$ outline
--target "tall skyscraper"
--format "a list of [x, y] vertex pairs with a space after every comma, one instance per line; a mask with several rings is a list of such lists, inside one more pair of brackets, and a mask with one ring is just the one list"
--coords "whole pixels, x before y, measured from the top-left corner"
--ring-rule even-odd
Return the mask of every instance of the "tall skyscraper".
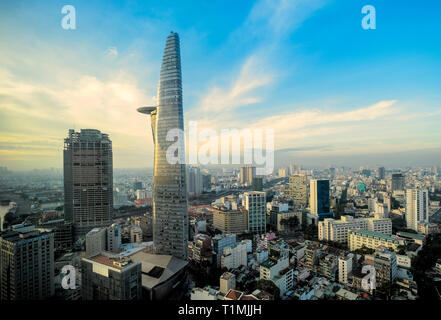
[[296, 206], [306, 206], [307, 204], [307, 177], [304, 175], [292, 175], [289, 179], [289, 189], [290, 195], [294, 202], [295, 207]]
[[64, 142], [64, 181], [65, 203], [65, 219], [73, 223], [75, 238], [82, 237], [93, 228], [97, 227], [106, 226], [111, 223], [113, 206], [113, 172], [112, 143], [107, 134], [102, 133], [98, 130], [90, 129], [82, 129], [79, 133], [71, 129], [68, 137]]
[[[154, 143], [154, 168], [153, 191], [153, 237], [155, 253], [171, 255], [181, 259], [187, 260], [188, 221], [187, 210], [186, 169], [182, 160], [172, 164], [167, 159], [167, 150], [176, 141], [167, 141], [168, 130], [177, 129], [183, 130], [182, 82], [179, 35], [173, 32], [168, 36], [163, 57], [158, 90], [158, 106], [138, 108], [139, 112], [151, 115], [151, 121]], [[182, 138], [180, 146], [181, 154], [185, 156], [185, 146]]]
[[405, 178], [404, 174], [400, 173], [396, 173], [392, 174], [392, 182], [391, 187], [393, 192], [394, 191], [405, 190]]
[[203, 190], [203, 180], [200, 168], [196, 167], [188, 167], [187, 170], [187, 187], [188, 195], [191, 196], [197, 196], [201, 194]]
[[381, 180], [385, 178], [385, 168], [383, 167], [379, 167], [378, 170], [378, 178]]
[[418, 231], [418, 223], [423, 222], [429, 222], [428, 214], [429, 210], [428, 205], [429, 200], [428, 197], [428, 190], [408, 189], [406, 191], [406, 218], [407, 228]]
[[246, 167], [241, 167], [240, 174], [240, 183], [243, 185], [251, 186], [253, 182], [253, 180], [256, 174], [256, 167], [248, 166], [244, 166]]
[[329, 180], [318, 180], [314, 179], [310, 181], [310, 207], [311, 213], [315, 215], [319, 215], [323, 213], [330, 213], [330, 201], [329, 184]]
[[48, 298], [54, 295], [54, 233], [42, 233], [33, 226], [15, 225], [11, 231], [6, 231], [0, 234], [0, 300], [39, 300]]
[[256, 191], [244, 193], [245, 207], [248, 212], [248, 231], [252, 233], [257, 233], [261, 234], [266, 232], [266, 196], [265, 192], [259, 192]]

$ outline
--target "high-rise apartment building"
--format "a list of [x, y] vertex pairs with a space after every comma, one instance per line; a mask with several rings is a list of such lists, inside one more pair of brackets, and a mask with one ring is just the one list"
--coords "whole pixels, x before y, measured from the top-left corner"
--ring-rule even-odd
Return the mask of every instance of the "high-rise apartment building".
[[374, 258], [374, 266], [375, 270], [376, 286], [378, 287], [384, 284], [389, 283], [393, 283], [397, 277], [398, 273], [397, 268], [397, 258], [395, 252], [391, 251], [384, 250], [375, 253]]
[[261, 234], [266, 232], [266, 196], [265, 192], [253, 191], [255, 192], [250, 192], [244, 193], [244, 204], [246, 209], [248, 213], [248, 231], [252, 233], [257, 233]]
[[307, 191], [307, 179], [306, 175], [301, 175], [297, 174], [295, 175], [291, 175], [289, 179], [289, 189], [290, 195], [294, 202], [294, 206], [299, 206], [306, 207], [307, 205], [308, 192]]
[[404, 174], [400, 173], [395, 173], [393, 174], [392, 175], [392, 180], [391, 184], [392, 192], [395, 191], [401, 191], [405, 190], [405, 178]]
[[216, 263], [217, 267], [220, 267], [221, 263], [221, 257], [223, 253], [223, 248], [229, 247], [230, 246], [236, 243], [236, 235], [234, 234], [218, 234], [212, 238], [212, 246], [213, 250], [216, 254]]
[[330, 212], [330, 187], [329, 180], [320, 180], [312, 179], [310, 182], [310, 209], [311, 213], [318, 216], [321, 214]]
[[75, 238], [84, 237], [85, 234], [95, 227], [107, 226], [111, 223], [113, 206], [113, 174], [112, 143], [107, 134], [104, 134], [97, 130], [89, 129], [82, 129], [79, 133], [71, 129], [68, 137], [64, 141], [64, 182], [65, 204], [65, 219], [73, 223]]
[[168, 141], [167, 136], [171, 130], [179, 130], [182, 134], [184, 127], [183, 122], [182, 79], [179, 35], [173, 32], [168, 36], [163, 57], [158, 90], [158, 106], [138, 108], [139, 112], [151, 115], [151, 123], [155, 148], [154, 157], [153, 202], [153, 239], [155, 253], [174, 256], [187, 261], [188, 220], [187, 209], [187, 195], [184, 138], [179, 139], [180, 143], [177, 147], [177, 159], [169, 161], [167, 153], [169, 148], [176, 147], [176, 141]]
[[418, 223], [428, 223], [429, 219], [429, 205], [428, 190], [410, 189], [406, 189], [406, 218], [407, 228], [418, 232]]
[[199, 167], [187, 167], [187, 187], [188, 195], [191, 196], [198, 196], [202, 193], [203, 189], [203, 178]]
[[256, 167], [248, 166], [244, 166], [246, 167], [241, 167], [240, 172], [240, 183], [243, 185], [251, 186], [253, 182], [253, 180], [256, 174]]
[[42, 233], [33, 226], [16, 225], [9, 231], [2, 232], [0, 235], [0, 300], [39, 300], [46, 299], [54, 295], [54, 233]]

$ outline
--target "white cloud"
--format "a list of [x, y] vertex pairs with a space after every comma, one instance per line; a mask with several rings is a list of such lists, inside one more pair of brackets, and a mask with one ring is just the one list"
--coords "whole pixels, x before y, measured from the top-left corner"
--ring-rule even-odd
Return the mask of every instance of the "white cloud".
[[108, 47], [108, 48], [105, 53], [105, 56], [112, 58], [114, 58], [118, 57], [118, 51], [116, 47], [112, 46]]

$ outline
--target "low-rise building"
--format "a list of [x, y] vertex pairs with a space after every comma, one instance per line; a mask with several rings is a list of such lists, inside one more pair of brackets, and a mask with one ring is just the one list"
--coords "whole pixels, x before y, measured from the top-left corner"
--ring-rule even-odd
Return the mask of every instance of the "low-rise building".
[[331, 218], [325, 219], [318, 223], [318, 234], [319, 240], [346, 243], [348, 239], [348, 231], [358, 229], [365, 230], [388, 235], [392, 235], [392, 223], [390, 218], [383, 218], [377, 215], [376, 217], [370, 218], [354, 218], [351, 216], [342, 216], [340, 220], [336, 220]]
[[281, 295], [285, 294], [288, 290], [292, 288], [294, 284], [294, 269], [290, 267], [289, 260], [289, 251], [284, 248], [271, 248], [270, 251], [269, 258], [260, 265], [260, 279], [272, 281], [280, 290]]
[[234, 274], [229, 272], [225, 272], [220, 278], [220, 292], [225, 295], [231, 290], [229, 289], [236, 289], [236, 278]]
[[142, 297], [141, 274], [141, 263], [133, 261], [129, 258], [121, 258], [118, 256], [113, 256], [102, 253], [92, 257], [82, 259], [82, 300], [140, 300]]
[[227, 268], [228, 270], [238, 268], [241, 266], [247, 266], [247, 247], [246, 243], [241, 242], [232, 245], [223, 249], [223, 253], [221, 259], [221, 264], [222, 268]]
[[350, 252], [364, 247], [372, 249], [375, 249], [381, 246], [391, 249], [396, 250], [400, 244], [398, 240], [394, 237], [379, 233], [363, 230], [350, 230], [349, 235], [348, 244]]
[[218, 208], [213, 208], [213, 225], [215, 229], [219, 230], [223, 233], [234, 233], [239, 234], [247, 232], [248, 226], [248, 213], [244, 208], [240, 208], [236, 210], [230, 210]]

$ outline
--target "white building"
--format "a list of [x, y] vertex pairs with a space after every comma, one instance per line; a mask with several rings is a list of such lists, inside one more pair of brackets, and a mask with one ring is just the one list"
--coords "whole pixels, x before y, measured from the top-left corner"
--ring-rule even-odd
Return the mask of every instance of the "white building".
[[223, 253], [221, 259], [221, 267], [229, 269], [227, 270], [238, 268], [241, 266], [247, 266], [247, 243], [240, 242], [228, 247], [223, 249]]
[[118, 253], [121, 245], [121, 237], [122, 229], [120, 224], [119, 223], [115, 223], [113, 224], [107, 228], [107, 251], [115, 253]]
[[428, 221], [429, 211], [428, 190], [408, 189], [406, 191], [406, 216], [407, 228], [418, 232], [418, 223], [427, 223]]
[[85, 237], [86, 247], [86, 257], [92, 257], [99, 254], [104, 251], [106, 251], [106, 234], [107, 232], [106, 228], [95, 228], [88, 232]]
[[358, 229], [371, 231], [388, 235], [392, 235], [392, 221], [388, 218], [381, 218], [377, 215], [372, 218], [354, 218], [351, 216], [342, 216], [340, 220], [336, 220], [331, 218], [327, 218], [318, 223], [318, 234], [319, 240], [346, 243], [348, 240], [348, 232], [351, 230]]
[[249, 232], [253, 233], [257, 233], [261, 234], [266, 232], [266, 193], [264, 192], [252, 191], [254, 192], [248, 192], [244, 193], [244, 205], [248, 213], [248, 228]]
[[289, 251], [285, 249], [275, 250], [278, 251], [278, 257], [271, 256], [260, 265], [260, 279], [269, 280], [273, 282], [280, 290], [280, 295], [284, 294], [293, 287], [294, 283], [294, 269], [290, 268], [289, 261]]
[[242, 240], [241, 242], [246, 245], [246, 252], [248, 253], [252, 253], [252, 240], [248, 239], [244, 239], [246, 240]]
[[225, 272], [225, 273], [221, 275], [220, 280], [220, 292], [225, 295], [231, 290], [229, 289], [236, 289], [236, 279], [235, 275], [229, 272]]
[[345, 285], [349, 284], [348, 277], [352, 270], [354, 254], [350, 253], [348, 255], [340, 257], [339, 258], [338, 262], [339, 282], [345, 284]]

